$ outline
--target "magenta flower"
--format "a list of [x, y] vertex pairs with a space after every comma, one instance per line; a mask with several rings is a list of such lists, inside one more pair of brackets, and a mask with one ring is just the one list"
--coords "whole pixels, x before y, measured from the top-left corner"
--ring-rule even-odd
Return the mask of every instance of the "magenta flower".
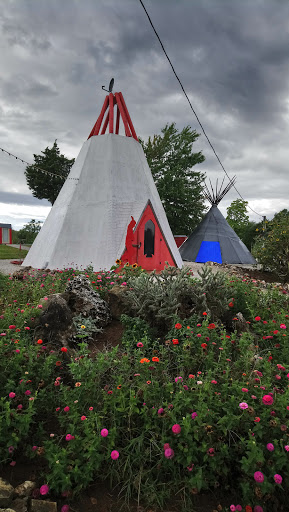
[[143, 343], [142, 342], [138, 342], [137, 345], [138, 348], [142, 348], [143, 347]]
[[175, 378], [175, 381], [176, 383], [180, 381], [181, 383], [183, 380], [184, 379], [180, 376], [179, 376]]
[[69, 408], [71, 407], [67, 406], [65, 407], [64, 408], [64, 412], [67, 412], [71, 409]]
[[268, 451], [273, 452], [274, 450], [274, 445], [272, 443], [268, 443], [266, 447]]
[[44, 496], [44, 495], [48, 494], [49, 490], [49, 487], [46, 483], [44, 486], [43, 484], [40, 488], [40, 494]]
[[102, 437], [107, 437], [109, 432], [108, 431], [106, 428], [103, 428], [100, 433]]
[[38, 448], [39, 447], [35, 445], [33, 446], [32, 447], [32, 451], [36, 451]]
[[168, 459], [172, 459], [174, 456], [174, 450], [170, 448], [166, 448], [168, 449], [165, 449], [164, 454], [164, 456]]
[[236, 510], [237, 512], [241, 512], [242, 510], [242, 506], [238, 504], [237, 506], [236, 504]]
[[10, 398], [13, 398], [17, 395], [13, 392], [10, 392], [9, 395]]
[[244, 410], [248, 408], [248, 404], [246, 402], [243, 402], [239, 403], [239, 405], [240, 409]]
[[119, 452], [117, 450], [113, 450], [111, 453], [111, 457], [113, 460], [117, 460], [119, 457]]
[[25, 393], [25, 395], [29, 396], [31, 393], [31, 391], [30, 390], [26, 390]]
[[8, 451], [11, 455], [12, 454], [14, 450], [14, 445], [13, 447], [12, 445], [8, 447]]
[[286, 325], [285, 324], [281, 324], [280, 327], [282, 329], [286, 329]]
[[67, 504], [66, 504], [62, 506], [61, 511], [62, 512], [69, 512], [70, 508], [71, 507]]
[[237, 511], [236, 510], [235, 504], [234, 506], [233, 503], [230, 507], [230, 511], [233, 512]]
[[170, 448], [170, 447], [169, 443], [165, 443], [163, 446], [164, 451], [165, 450], [169, 448]]
[[76, 438], [75, 437], [75, 436], [70, 435], [72, 434], [67, 434], [65, 439], [67, 440], [65, 441], [70, 441]]
[[277, 474], [274, 475], [274, 480], [276, 484], [280, 485], [282, 483], [282, 479], [283, 480], [281, 475]]
[[288, 453], [289, 451], [289, 445], [285, 445], [284, 448]]
[[159, 408], [158, 413], [158, 415], [162, 415], [164, 413], [164, 409], [163, 408]]
[[242, 392], [248, 392], [248, 389], [246, 388], [242, 388]]
[[254, 478], [256, 482], [261, 483], [264, 481], [264, 476], [262, 472], [260, 471], [256, 471], [254, 474]]
[[191, 414], [191, 418], [194, 419], [199, 415], [195, 412], [194, 412]]
[[180, 434], [181, 430], [181, 428], [179, 424], [174, 424], [172, 427], [172, 431], [175, 435]]
[[87, 419], [86, 416], [82, 415], [84, 416], [81, 416], [81, 420], [84, 421]]
[[262, 399], [264, 405], [272, 405], [273, 403], [273, 398], [272, 396], [267, 394], [268, 395], [264, 395]]
[[256, 505], [254, 508], [254, 512], [263, 512], [263, 508], [259, 505]]

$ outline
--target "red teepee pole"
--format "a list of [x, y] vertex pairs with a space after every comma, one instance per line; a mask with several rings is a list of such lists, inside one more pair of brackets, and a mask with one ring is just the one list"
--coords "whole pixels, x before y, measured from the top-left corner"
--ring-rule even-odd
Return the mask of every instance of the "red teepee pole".
[[105, 120], [104, 123], [102, 130], [100, 135], [106, 134], [105, 133], [108, 125], [109, 119], [109, 113], [110, 115], [109, 109]]
[[121, 116], [124, 124], [125, 131], [125, 135], [129, 137], [131, 136], [131, 135], [125, 112], [121, 101], [120, 94], [121, 93], [115, 93], [115, 95], [118, 107], [120, 111]]
[[101, 112], [90, 134], [88, 138], [88, 140], [91, 136], [98, 135], [99, 133], [100, 127], [103, 120], [104, 115], [106, 110], [108, 106], [109, 101], [108, 96], [106, 96]]
[[114, 121], [114, 96], [111, 92], [109, 95], [109, 133], [113, 133]]
[[122, 93], [120, 91], [119, 95], [124, 109], [129, 126], [133, 137], [137, 142], [138, 140], [138, 138], [134, 129], [134, 127], [129, 114], [126, 104], [123, 97]]
[[118, 107], [117, 105], [117, 110], [116, 123], [115, 134], [119, 134], [119, 126], [120, 116], [120, 112]]

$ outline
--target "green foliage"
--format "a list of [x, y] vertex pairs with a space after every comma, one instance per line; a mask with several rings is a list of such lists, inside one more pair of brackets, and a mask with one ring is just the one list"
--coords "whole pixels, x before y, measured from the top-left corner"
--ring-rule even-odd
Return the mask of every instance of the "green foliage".
[[9, 246], [4, 245], [0, 245], [0, 259], [10, 259], [17, 260], [22, 259], [26, 256], [28, 251], [21, 249], [21, 251], [17, 248]]
[[88, 338], [92, 336], [94, 334], [102, 332], [102, 328], [97, 327], [97, 321], [90, 317], [86, 317], [81, 314], [78, 315], [74, 316], [73, 321], [76, 332], [76, 333], [75, 337], [79, 339], [80, 338]]
[[283, 283], [288, 282], [289, 280], [289, 211], [285, 209], [274, 216], [273, 220], [266, 224], [266, 228], [258, 237], [253, 249], [253, 253], [257, 260], [264, 268], [274, 272]]
[[204, 200], [202, 193], [202, 186], [205, 176], [202, 172], [191, 169], [197, 164], [202, 163], [205, 159], [201, 152], [195, 153], [192, 152], [192, 146], [199, 136], [196, 131], [187, 126], [180, 133], [176, 128], [174, 123], [165, 126], [161, 131], [161, 135], [155, 135], [145, 143], [140, 139], [142, 145], [169, 222], [171, 228], [174, 234], [190, 234], [199, 223], [203, 216], [205, 211]]
[[[73, 159], [69, 160], [64, 155], [60, 154], [60, 150], [58, 147], [56, 140], [51, 148], [47, 147], [42, 153], [42, 155], [38, 155], [34, 154], [34, 159], [35, 163], [26, 167], [25, 174], [28, 186], [32, 192], [33, 196], [39, 199], [46, 199], [52, 203], [53, 205], [66, 179], [75, 160]], [[52, 174], [47, 174], [40, 171], [37, 167], [38, 167]], [[55, 173], [55, 176], [50, 175]]]
[[20, 243], [32, 244], [34, 241], [37, 235], [41, 229], [41, 222], [34, 219], [33, 219], [28, 223], [21, 229], [17, 232], [17, 242]]

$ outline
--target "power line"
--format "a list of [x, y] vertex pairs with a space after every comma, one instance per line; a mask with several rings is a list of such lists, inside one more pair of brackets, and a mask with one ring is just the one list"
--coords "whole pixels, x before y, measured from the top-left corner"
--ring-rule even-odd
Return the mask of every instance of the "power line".
[[52, 173], [46, 170], [45, 170], [34, 164], [32, 164], [26, 161], [10, 152], [0, 147], [0, 150], [5, 153], [12, 157], [13, 157], [17, 160], [21, 161], [21, 162], [33, 167], [41, 172], [42, 172], [51, 176], [55, 177], [55, 176], [59, 177], [63, 180], [69, 179], [74, 180], [80, 180], [77, 178], [65, 178], [65, 177], [61, 175], [56, 173]]
[[[191, 109], [193, 112], [198, 122], [200, 127], [220, 165], [228, 178], [231, 182], [231, 179], [228, 174], [222, 163], [213, 146], [195, 110], [194, 109], [192, 104], [189, 98], [179, 77], [176, 72], [174, 67], [166, 51], [158, 33], [155, 28], [148, 12], [144, 5], [142, 0], [139, 0], [146, 14], [150, 24], [159, 42], [166, 57], [175, 76], [189, 104]], [[235, 185], [233, 186], [243, 201], [246, 201], [237, 189]], [[254, 210], [248, 205], [248, 207], [255, 213], [261, 217], [264, 217]]]

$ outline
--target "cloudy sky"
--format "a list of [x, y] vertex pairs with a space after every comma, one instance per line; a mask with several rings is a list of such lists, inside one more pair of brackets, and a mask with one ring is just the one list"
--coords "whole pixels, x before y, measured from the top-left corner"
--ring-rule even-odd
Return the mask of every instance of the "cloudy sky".
[[[179, 130], [188, 125], [200, 132], [199, 126], [175, 78], [138, 0], [0, 0], [0, 146], [32, 163], [34, 153], [38, 154], [57, 139], [61, 152], [70, 158], [77, 156], [99, 114], [105, 95], [101, 88], [115, 77], [115, 90], [123, 92], [137, 134], [145, 139], [160, 130], [167, 123], [175, 122]], [[289, 2], [277, 0], [143, 0], [178, 74], [209, 137], [229, 175], [237, 174], [237, 188], [253, 209], [270, 218], [276, 212], [289, 207]], [[16, 230], [33, 218], [44, 221], [50, 210], [48, 201], [34, 199], [26, 184], [23, 164], [0, 152], [0, 222], [10, 222]], [[213, 181], [223, 178], [223, 172], [203, 134], [194, 147], [203, 151], [206, 161], [198, 167]], [[220, 205], [224, 215], [230, 202], [238, 197], [233, 189]], [[261, 219], [249, 210], [251, 220]]]

